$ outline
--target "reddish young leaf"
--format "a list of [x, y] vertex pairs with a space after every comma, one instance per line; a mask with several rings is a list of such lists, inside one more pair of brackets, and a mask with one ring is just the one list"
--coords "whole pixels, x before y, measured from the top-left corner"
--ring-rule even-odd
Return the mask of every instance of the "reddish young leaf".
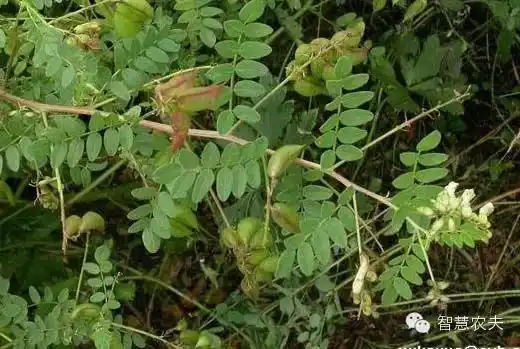
[[219, 85], [211, 85], [206, 87], [197, 87], [191, 88], [180, 93], [177, 98], [177, 102], [178, 108], [184, 111], [189, 112], [195, 112], [209, 109], [213, 109], [216, 102], [219, 96], [223, 92], [224, 87]]
[[174, 152], [178, 151], [184, 144], [186, 139], [190, 124], [190, 116], [183, 112], [177, 111], [171, 114], [171, 123], [173, 132], [172, 135], [172, 140], [171, 147]]
[[155, 89], [156, 101], [160, 107], [175, 99], [178, 96], [184, 91], [194, 87], [196, 80], [197, 74], [194, 70], [174, 77], [167, 82], [168, 83], [158, 85]]

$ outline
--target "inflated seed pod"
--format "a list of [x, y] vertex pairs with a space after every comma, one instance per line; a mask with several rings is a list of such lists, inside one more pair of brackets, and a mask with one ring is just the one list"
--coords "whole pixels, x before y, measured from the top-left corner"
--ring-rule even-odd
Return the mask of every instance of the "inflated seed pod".
[[90, 211], [86, 213], [85, 213], [81, 219], [80, 231], [81, 233], [86, 232], [93, 232], [91, 231], [104, 232], [105, 230], [105, 221], [103, 217], [97, 213], [95, 212]]
[[275, 203], [271, 208], [271, 215], [274, 221], [282, 228], [291, 233], [295, 234], [300, 232], [299, 219], [299, 215], [297, 211], [292, 207], [284, 203]]
[[332, 80], [336, 79], [336, 76], [334, 72], [334, 66], [330, 64], [328, 64], [323, 67], [322, 75], [322, 79], [325, 80]]
[[227, 227], [222, 231], [220, 235], [221, 239], [220, 239], [223, 245], [229, 248], [232, 248], [238, 245], [239, 241], [238, 234], [237, 236], [237, 231], [231, 227]]
[[307, 78], [302, 78], [304, 79], [296, 80], [294, 83], [294, 90], [299, 94], [305, 97], [312, 97], [316, 96], [320, 94], [324, 94], [326, 93], [326, 89], [324, 87], [317, 84], [312, 80]]
[[363, 33], [359, 31], [355, 28], [350, 28], [336, 33], [331, 37], [331, 42], [334, 46], [346, 48], [351, 48], [356, 47], [360, 44]]
[[367, 58], [369, 52], [368, 48], [361, 47], [363, 48], [354, 48], [350, 50], [349, 55], [352, 59], [352, 65], [355, 66], [360, 64], [364, 62]]
[[246, 217], [240, 221], [237, 227], [237, 233], [239, 241], [242, 245], [248, 246], [252, 237], [259, 229], [263, 228], [263, 222], [257, 218], [251, 217]]
[[274, 178], [278, 177], [281, 173], [285, 171], [290, 164], [295, 161], [295, 160], [301, 152], [304, 147], [303, 145], [284, 145], [276, 150], [269, 160], [267, 168], [267, 172], [270, 178]]
[[310, 46], [312, 47], [313, 53], [313, 54], [318, 55], [319, 55], [319, 59], [323, 59], [325, 61], [331, 61], [334, 59], [335, 53], [334, 55], [334, 50], [332, 50], [331, 44], [331, 40], [324, 38], [316, 38], [310, 42]]
[[255, 281], [258, 283], [262, 283], [271, 281], [273, 278], [273, 273], [264, 271], [259, 268], [258, 267], [255, 271], [254, 276]]
[[83, 320], [88, 322], [96, 320], [100, 315], [101, 311], [101, 307], [95, 304], [91, 303], [83, 303], [75, 307], [71, 313], [71, 321], [78, 320]]
[[310, 65], [311, 69], [312, 76], [317, 79], [322, 79], [322, 75], [324, 68], [327, 64], [326, 60], [320, 57], [312, 61]]
[[80, 226], [82, 221], [80, 217], [76, 215], [72, 215], [68, 217], [67, 218], [65, 222], [65, 231], [68, 238], [72, 239], [78, 236], [80, 232]]
[[186, 330], [181, 331], [179, 337], [181, 343], [187, 346], [194, 346], [196, 345], [199, 338], [199, 332], [194, 330], [184, 329]]
[[299, 45], [295, 52], [295, 61], [296, 65], [302, 65], [306, 63], [312, 58], [313, 52], [313, 48], [308, 44], [302, 44], [300, 45]]
[[313, 53], [318, 53], [322, 50], [330, 45], [330, 40], [326, 38], [316, 38], [311, 41], [309, 45], [310, 45]]
[[259, 264], [259, 269], [267, 273], [274, 273], [276, 272], [279, 258], [276, 256], [270, 256], [266, 258]]
[[87, 22], [76, 26], [75, 28], [74, 26], [74, 32], [78, 34], [85, 34], [98, 33], [101, 31], [101, 27], [100, 23], [93, 21], [89, 22]]
[[262, 250], [254, 250], [248, 254], [246, 258], [246, 262], [251, 265], [256, 266], [260, 265], [267, 257], [268, 259], [269, 253], [264, 249], [260, 249]]
[[262, 227], [262, 228], [256, 231], [251, 238], [249, 245], [250, 248], [254, 250], [257, 249], [265, 249], [271, 247], [273, 242], [272, 239], [271, 234]]
[[202, 332], [199, 336], [198, 340], [195, 346], [195, 348], [200, 348], [204, 349], [209, 348], [211, 347], [212, 341], [208, 334], [204, 332]]
[[362, 311], [364, 315], [369, 316], [372, 314], [372, 300], [370, 294], [366, 291], [364, 291], [362, 295]]

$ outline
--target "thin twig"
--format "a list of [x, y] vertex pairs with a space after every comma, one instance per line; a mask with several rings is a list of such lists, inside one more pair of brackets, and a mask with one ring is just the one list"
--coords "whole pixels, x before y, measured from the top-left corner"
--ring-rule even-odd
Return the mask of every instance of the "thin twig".
[[[47, 104], [21, 98], [10, 94], [5, 91], [0, 89], [0, 100], [4, 100], [9, 102], [18, 106], [24, 106], [37, 111], [44, 111], [50, 113], [80, 114], [89, 115], [93, 115], [97, 110], [81, 107], [73, 107]], [[325, 173], [346, 187], [351, 188], [392, 208], [396, 208], [387, 198], [371, 191], [350, 181], [338, 173], [333, 171], [325, 171]], [[233, 135], [221, 135], [218, 131], [194, 129], [189, 129], [188, 135], [195, 138], [212, 139], [218, 139], [243, 145], [249, 142]], [[173, 131], [170, 125], [160, 123], [147, 120], [138, 121], [140, 126], [158, 131], [172, 135]], [[296, 159], [295, 163], [303, 167], [322, 171], [321, 165], [304, 159]], [[266, 151], [268, 155], [274, 154], [274, 150], [268, 149]], [[441, 104], [438, 108], [442, 107]]]
[[95, 188], [118, 169], [128, 161], [124, 159], [113, 165], [106, 171], [98, 177], [85, 188], [80, 192], [75, 195], [71, 199], [67, 201], [66, 206], [70, 206], [72, 205]]
[[79, 301], [80, 291], [84, 274], [84, 268], [87, 258], [89, 246], [90, 232], [87, 232], [84, 253], [81, 268], [77, 287], [76, 292], [74, 305], [77, 305], [78, 301]]
[[169, 347], [175, 348], [178, 349], [182, 349], [182, 347], [180, 347], [170, 342], [159, 336], [154, 335], [150, 333], [139, 329], [124, 325], [113, 322], [112, 321], [111, 326], [117, 328], [124, 330], [128, 332], [132, 332], [148, 337], [157, 341], [161, 342]]
[[[491, 285], [493, 281], [495, 276], [499, 270], [499, 265], [500, 265], [509, 245], [511, 239], [513, 235], [516, 230], [517, 225], [520, 219], [520, 215], [517, 215], [517, 217], [510, 231], [502, 250], [497, 262], [496, 263], [487, 282], [485, 287], [484, 292], [488, 291], [488, 290]], [[484, 298], [482, 298], [479, 303], [478, 308], [480, 308], [484, 302]]]

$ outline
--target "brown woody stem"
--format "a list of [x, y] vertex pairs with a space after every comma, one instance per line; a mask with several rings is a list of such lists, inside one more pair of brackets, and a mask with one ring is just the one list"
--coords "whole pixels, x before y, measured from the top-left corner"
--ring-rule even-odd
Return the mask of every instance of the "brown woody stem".
[[[20, 107], [24, 106], [39, 112], [92, 115], [98, 110], [85, 107], [79, 107], [56, 105], [42, 103], [26, 99], [9, 94], [7, 91], [0, 89], [0, 99]], [[335, 171], [328, 171], [327, 174], [348, 188], [349, 187], [390, 207], [395, 207], [388, 199], [350, 181]], [[223, 135], [216, 131], [196, 129], [188, 129], [188, 136], [197, 138], [208, 139], [218, 139], [239, 144], [245, 144], [249, 141], [230, 135]], [[172, 135], [173, 131], [170, 125], [160, 123], [142, 119], [139, 123], [140, 126]], [[296, 163], [301, 166], [306, 168], [315, 169], [321, 171], [321, 166], [316, 163], [302, 159], [296, 159]], [[267, 154], [271, 155], [274, 151], [270, 149], [266, 149]]]

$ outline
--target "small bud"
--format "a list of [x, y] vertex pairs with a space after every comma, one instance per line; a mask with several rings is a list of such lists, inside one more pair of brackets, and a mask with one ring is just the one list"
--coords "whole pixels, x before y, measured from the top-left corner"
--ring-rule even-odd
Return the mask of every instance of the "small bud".
[[449, 196], [453, 197], [455, 196], [455, 192], [459, 184], [455, 182], [450, 182], [445, 188], [445, 192], [447, 192]]
[[461, 213], [464, 218], [469, 218], [471, 217], [473, 212], [472, 211], [471, 207], [463, 205], [461, 209]]
[[488, 203], [481, 207], [479, 211], [479, 216], [488, 216], [494, 211], [494, 207], [492, 203], [490, 202], [488, 202]]
[[473, 189], [466, 189], [461, 196], [462, 203], [465, 204], [469, 205], [469, 204], [475, 197], [475, 193]]
[[427, 207], [420, 207], [416, 210], [419, 212], [424, 215], [428, 216], [429, 217], [433, 217], [435, 214], [433, 210], [431, 208]]
[[437, 199], [434, 204], [434, 208], [441, 214], [446, 212], [447, 210], [446, 199], [445, 201], [444, 197], [441, 197]]
[[437, 220], [432, 224], [432, 226], [430, 230], [432, 234], [433, 234], [440, 230], [444, 225], [444, 220], [445, 219], [441, 218]]
[[460, 206], [461, 205], [461, 201], [460, 199], [455, 197], [451, 197], [447, 206], [449, 211], [453, 211], [457, 210]]
[[452, 232], [455, 231], [455, 223], [453, 219], [451, 218], [449, 218], [448, 221], [448, 230]]

